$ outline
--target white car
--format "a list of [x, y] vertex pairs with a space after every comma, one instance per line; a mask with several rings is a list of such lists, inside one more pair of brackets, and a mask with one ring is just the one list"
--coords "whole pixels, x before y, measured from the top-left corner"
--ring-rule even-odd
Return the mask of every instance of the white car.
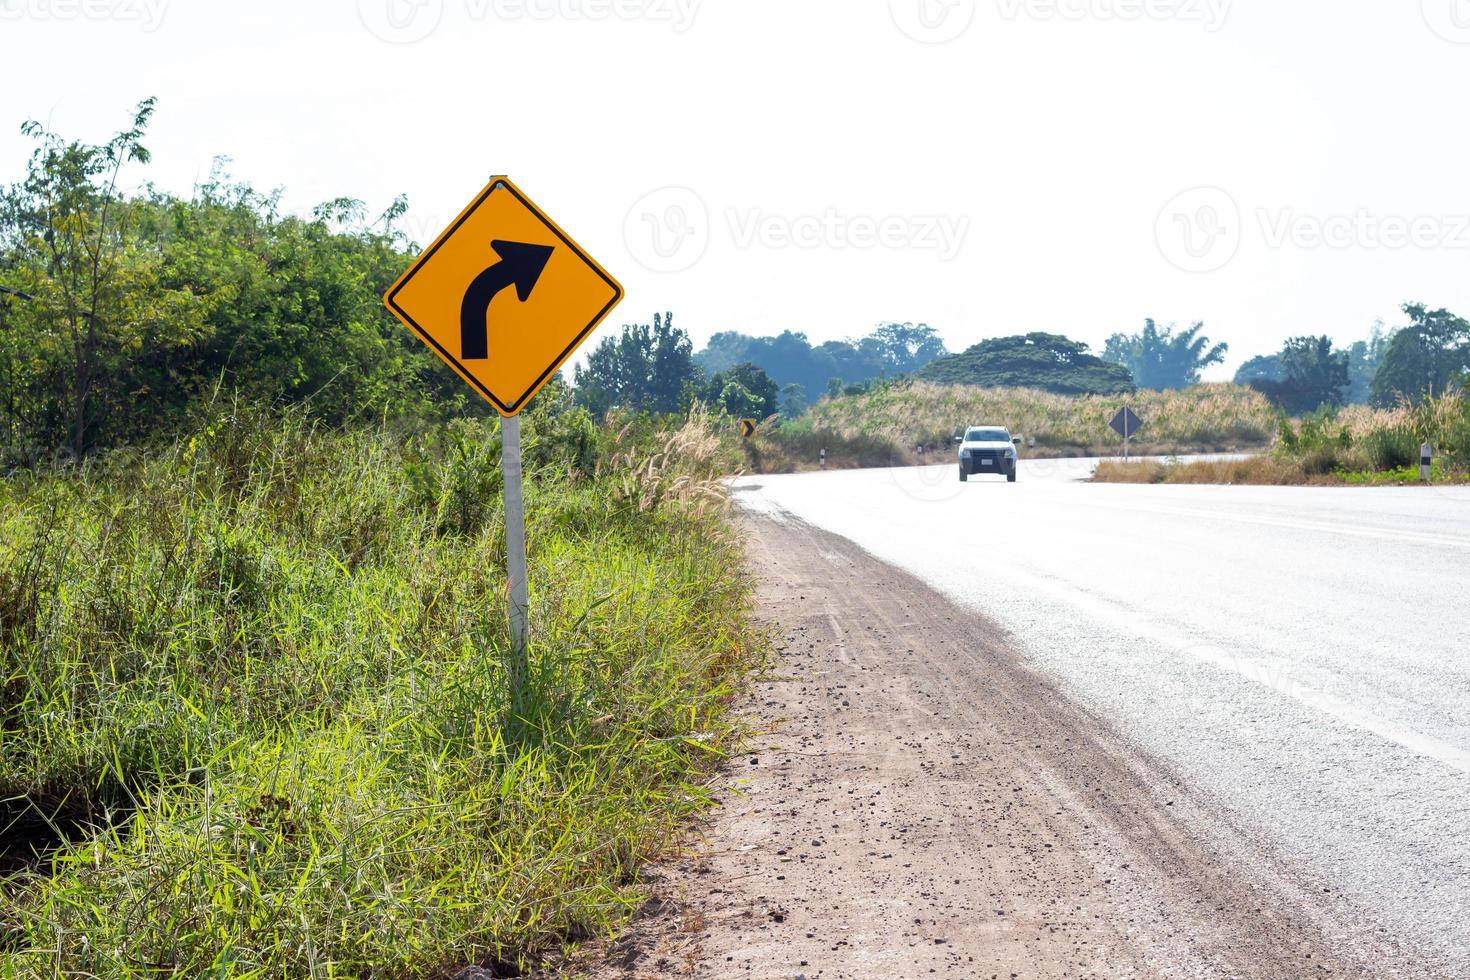
[[1022, 441], [1018, 438], [1013, 438], [1007, 428], [996, 426], [976, 426], [968, 429], [963, 437], [955, 437], [958, 444], [959, 480], [965, 483], [970, 475], [1004, 475], [1009, 482], [1015, 482], [1017, 475], [1017, 448]]

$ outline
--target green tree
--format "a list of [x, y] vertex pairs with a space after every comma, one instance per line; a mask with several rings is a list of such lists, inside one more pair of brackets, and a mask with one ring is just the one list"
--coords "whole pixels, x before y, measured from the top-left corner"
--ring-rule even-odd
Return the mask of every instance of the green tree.
[[1347, 404], [1368, 404], [1372, 397], [1372, 382], [1392, 339], [1392, 333], [1386, 332], [1380, 320], [1374, 325], [1368, 338], [1354, 342], [1348, 347], [1349, 365], [1349, 386], [1345, 398]]
[[715, 374], [702, 387], [699, 398], [707, 404], [722, 408], [732, 416], [766, 418], [779, 412], [778, 386], [762, 369], [746, 362]]
[[1250, 385], [1257, 381], [1265, 381], [1276, 382], [1284, 379], [1284, 371], [1279, 353], [1253, 357], [1242, 364], [1234, 376], [1234, 383], [1238, 385]]
[[1228, 344], [1221, 343], [1211, 346], [1209, 339], [1202, 334], [1204, 324], [1196, 321], [1189, 329], [1177, 332], [1174, 323], [1160, 330], [1153, 319], [1146, 319], [1144, 329], [1137, 334], [1116, 333], [1107, 340], [1102, 359], [1128, 367], [1138, 387], [1153, 390], [1179, 389], [1198, 384], [1203, 369], [1223, 362], [1228, 351]]
[[38, 141], [24, 180], [0, 193], [0, 270], [35, 299], [10, 302], [0, 313], [0, 432], [9, 459], [41, 458], [63, 448], [78, 454], [168, 430], [196, 414], [202, 399], [237, 395], [250, 401], [305, 404], [314, 416], [339, 423], [355, 416], [414, 415], [431, 411], [488, 411], [439, 360], [386, 313], [379, 297], [408, 261], [403, 240], [388, 229], [405, 205], [400, 198], [379, 221], [380, 231], [364, 225], [365, 206], [348, 198], [325, 203], [309, 218], [282, 217], [276, 199], [228, 182], [219, 163], [188, 201], [148, 189], [128, 196], [118, 189], [123, 167], [148, 161], [141, 142], [152, 111], [152, 101], [141, 104], [128, 129], [100, 147], [69, 141], [32, 123], [24, 129]]
[[808, 402], [806, 392], [802, 385], [789, 384], [781, 387], [781, 414], [787, 418], [797, 418], [804, 414], [808, 406]]
[[1470, 323], [1444, 309], [1430, 311], [1423, 304], [1406, 304], [1403, 308], [1411, 323], [1394, 333], [1371, 384], [1373, 404], [1388, 407], [1401, 399], [1417, 402], [1440, 394], [1458, 384], [1470, 366]]
[[671, 312], [661, 316], [655, 314], [652, 325], [640, 324], [625, 325], [618, 336], [605, 336], [588, 356], [585, 366], [579, 365], [574, 373], [578, 403], [600, 416], [615, 408], [662, 413], [678, 412], [684, 407], [689, 386], [699, 384], [700, 372], [693, 360], [692, 345], [687, 333], [674, 327]]
[[1089, 353], [1087, 345], [1062, 336], [1038, 332], [983, 341], [964, 352], [935, 361], [916, 372], [916, 377], [941, 383], [978, 385], [985, 387], [1018, 387], [1039, 389], [1061, 394], [1116, 394], [1135, 391], [1131, 373], [1122, 365], [1105, 361]]
[[1303, 414], [1340, 406], [1349, 383], [1349, 356], [1347, 351], [1334, 350], [1330, 336], [1300, 336], [1287, 340], [1279, 357], [1283, 377], [1279, 381], [1259, 380], [1252, 382], [1252, 386], [1263, 393], [1277, 406], [1293, 414]]
[[858, 342], [857, 348], [871, 352], [888, 374], [902, 374], [907, 373], [948, 354], [943, 341], [939, 338], [935, 329], [926, 324], [888, 322], [880, 325], [866, 338]]
[[129, 127], [100, 146], [67, 140], [32, 120], [21, 131], [37, 141], [22, 182], [7, 191], [3, 206], [5, 265], [14, 269], [35, 299], [16, 309], [4, 354], [7, 358], [8, 404], [27, 414], [32, 437], [54, 446], [64, 441], [76, 457], [88, 452], [113, 417], [130, 409], [129, 373], [141, 357], [186, 346], [204, 333], [207, 304], [185, 285], [168, 282], [163, 256], [140, 240], [137, 227], [145, 206], [125, 198], [117, 188], [124, 166], [150, 160], [142, 141], [155, 108], [151, 98], [138, 105]]

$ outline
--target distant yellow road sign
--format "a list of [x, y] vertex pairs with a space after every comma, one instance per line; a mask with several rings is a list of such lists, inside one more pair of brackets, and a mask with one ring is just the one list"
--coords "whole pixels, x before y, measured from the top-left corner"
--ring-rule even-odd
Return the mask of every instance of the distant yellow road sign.
[[623, 287], [505, 177], [495, 177], [384, 295], [385, 306], [504, 416], [515, 416], [623, 297]]
[[754, 438], [758, 427], [758, 420], [750, 418], [744, 418], [740, 420], [742, 436], [747, 439]]

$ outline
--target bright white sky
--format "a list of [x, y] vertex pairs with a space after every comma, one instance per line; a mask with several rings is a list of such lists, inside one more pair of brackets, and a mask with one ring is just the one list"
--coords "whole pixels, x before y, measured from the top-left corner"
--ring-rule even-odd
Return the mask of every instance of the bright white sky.
[[860, 335], [886, 319], [929, 322], [956, 351], [986, 337], [1038, 329], [1065, 333], [1098, 346], [1114, 330], [1137, 330], [1145, 319], [1206, 322], [1209, 336], [1232, 344], [1229, 367], [1307, 331], [1351, 342], [1410, 299], [1470, 314], [1470, 132], [1462, 116], [1470, 81], [1470, 0], [313, 0], [0, 0], [7, 81], [0, 104], [0, 181], [17, 179], [29, 150], [18, 124], [37, 117], [71, 136], [100, 141], [120, 127], [139, 98], [159, 96], [150, 167], [135, 176], [185, 195], [219, 153], [233, 158], [232, 173], [262, 189], [283, 187], [289, 211], [340, 195], [362, 198], [376, 212], [406, 192], [414, 237], [428, 242], [492, 173], [507, 173], [624, 283], [628, 296], [605, 330], [668, 308], [700, 344], [715, 331], [804, 331], [815, 341]]

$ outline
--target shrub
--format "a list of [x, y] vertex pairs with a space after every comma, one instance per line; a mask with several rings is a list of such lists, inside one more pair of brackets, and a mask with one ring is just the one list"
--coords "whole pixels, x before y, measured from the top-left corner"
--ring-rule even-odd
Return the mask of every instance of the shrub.
[[1371, 431], [1362, 441], [1363, 448], [1373, 469], [1382, 472], [1417, 465], [1420, 453], [1420, 442], [1413, 432], [1398, 428], [1384, 428]]

